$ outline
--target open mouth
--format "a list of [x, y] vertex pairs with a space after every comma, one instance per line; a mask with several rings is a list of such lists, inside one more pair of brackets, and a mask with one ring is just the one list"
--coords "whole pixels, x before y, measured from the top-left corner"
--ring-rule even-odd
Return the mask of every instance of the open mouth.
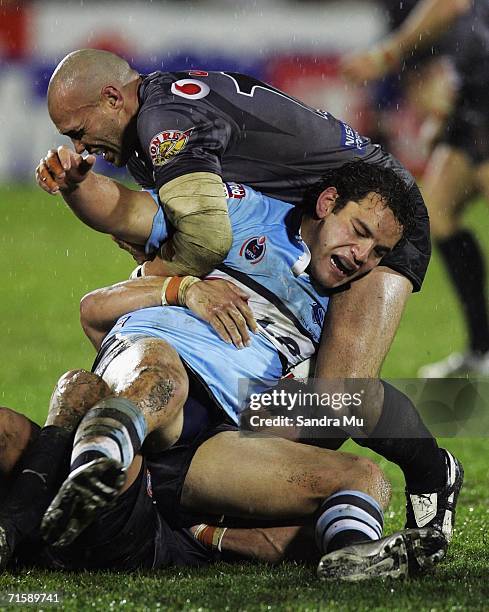
[[346, 258], [336, 255], [331, 255], [331, 263], [343, 276], [348, 277], [352, 275], [357, 271], [357, 267], [353, 264]]

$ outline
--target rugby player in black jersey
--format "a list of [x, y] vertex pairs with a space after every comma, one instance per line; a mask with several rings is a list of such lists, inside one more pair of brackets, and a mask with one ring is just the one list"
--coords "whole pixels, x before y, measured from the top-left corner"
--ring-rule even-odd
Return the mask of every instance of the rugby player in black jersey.
[[[409, 188], [410, 198], [416, 210], [416, 226], [372, 273], [351, 285], [349, 290], [333, 296], [319, 352], [315, 376], [332, 378], [376, 376], [395, 333], [408, 295], [421, 286], [430, 254], [428, 217], [420, 193], [411, 176], [394, 158], [330, 114], [309, 108], [303, 103], [249, 76], [201, 71], [140, 75], [118, 56], [104, 52], [85, 49], [71, 54], [62, 61], [51, 78], [48, 96], [49, 113], [60, 131], [72, 139], [76, 152], [63, 148], [49, 152], [36, 169], [38, 182], [48, 193], [61, 193], [74, 212], [90, 226], [136, 244], [144, 244], [150, 234], [157, 208], [152, 197], [143, 191], [133, 191], [91, 170], [98, 152], [114, 165], [126, 165], [143, 188], [155, 190], [176, 232], [157, 258], [143, 265], [143, 274], [202, 274], [219, 264], [227, 253], [231, 238], [221, 179], [245, 182], [269, 195], [300, 204], [305, 190], [327, 169], [356, 159], [393, 168]], [[406, 416], [402, 401], [390, 395], [385, 397], [376, 438], [366, 439], [365, 444], [401, 466], [407, 478], [408, 491], [417, 497], [408, 496], [408, 524], [415, 526], [413, 502], [421, 494], [440, 502], [439, 496], [448, 498], [456, 477], [432, 438], [422, 437]], [[380, 432], [394, 424], [409, 438], [385, 439]]]
[[401, 62], [424, 51], [435, 53], [449, 58], [455, 68], [458, 84], [455, 103], [436, 139], [436, 145], [430, 156], [423, 180], [423, 191], [430, 214], [432, 233], [462, 306], [469, 337], [469, 347], [464, 353], [453, 353], [441, 361], [420, 368], [419, 375], [425, 377], [444, 377], [470, 373], [484, 376], [489, 373], [489, 320], [487, 311], [486, 278], [484, 259], [474, 233], [462, 226], [462, 213], [465, 205], [477, 192], [489, 199], [489, 114], [487, 110], [489, 70], [489, 2], [485, 0], [420, 0], [396, 30], [372, 49], [348, 58], [344, 64], [345, 74], [361, 82], [401, 69]]

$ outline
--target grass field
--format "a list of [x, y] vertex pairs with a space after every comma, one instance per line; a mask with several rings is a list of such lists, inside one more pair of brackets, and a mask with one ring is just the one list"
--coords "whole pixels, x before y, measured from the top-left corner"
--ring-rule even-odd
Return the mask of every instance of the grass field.
[[[219, 565], [207, 570], [164, 570], [155, 575], [103, 573], [62, 574], [39, 572], [0, 575], [0, 593], [35, 591], [58, 591], [64, 596], [63, 609], [132, 610], [178, 609], [391, 610], [481, 610], [489, 608], [489, 558], [486, 529], [489, 525], [488, 448], [486, 439], [449, 439], [444, 444], [459, 456], [465, 465], [466, 483], [459, 504], [458, 527], [448, 559], [432, 576], [405, 584], [378, 583], [359, 586], [323, 585], [316, 580], [314, 570], [289, 564], [276, 568], [247, 565]], [[3, 268], [0, 299], [1, 345], [0, 404], [20, 410], [39, 422], [43, 421], [52, 387], [59, 376], [67, 369], [90, 366], [93, 354], [78, 325], [78, 305], [80, 297], [87, 291], [126, 278], [133, 266], [132, 261], [105, 237], [88, 230], [65, 208], [60, 199], [52, 198], [33, 188], [0, 187], [2, 235], [0, 239], [0, 260]], [[435, 255], [422, 293], [412, 297], [402, 324], [383, 371], [385, 377], [414, 377], [419, 366], [464, 346], [464, 332], [453, 294]], [[387, 514], [386, 531], [396, 530], [404, 524], [403, 483], [399, 469], [381, 459], [381, 464], [393, 482], [394, 494], [391, 509]], [[470, 211], [468, 222], [483, 240], [489, 235], [489, 216], [481, 202]]]

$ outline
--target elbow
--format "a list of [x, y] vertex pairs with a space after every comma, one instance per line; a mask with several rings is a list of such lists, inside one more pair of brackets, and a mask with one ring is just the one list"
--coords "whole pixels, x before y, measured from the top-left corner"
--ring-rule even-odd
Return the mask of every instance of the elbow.
[[209, 271], [221, 264], [227, 257], [232, 245], [233, 240], [231, 227], [227, 228], [224, 228], [220, 235], [211, 241], [208, 248], [203, 249], [203, 258], [209, 269]]
[[80, 322], [83, 330], [89, 339], [91, 339], [93, 330], [96, 328], [98, 304], [98, 291], [94, 291], [84, 295], [80, 302]]
[[188, 234], [182, 234], [176, 233], [173, 239], [175, 254], [172, 262], [178, 266], [181, 273], [194, 275], [200, 277], [204, 276], [217, 267], [225, 260], [231, 248], [233, 239], [232, 232], [228, 216], [222, 215], [219, 220], [219, 226], [215, 223], [213, 229], [209, 229], [209, 219], [206, 219], [207, 222], [205, 234], [198, 235], [195, 231], [189, 240]]

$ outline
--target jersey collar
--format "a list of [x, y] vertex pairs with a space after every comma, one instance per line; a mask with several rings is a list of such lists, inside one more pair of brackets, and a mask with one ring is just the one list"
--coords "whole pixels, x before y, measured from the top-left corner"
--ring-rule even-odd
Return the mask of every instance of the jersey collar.
[[303, 250], [303, 252], [293, 265], [291, 269], [295, 276], [299, 276], [305, 272], [310, 263], [311, 255], [309, 248], [303, 240], [301, 234], [301, 224], [303, 212], [299, 206], [296, 206], [290, 210], [286, 217], [285, 221], [289, 238], [291, 242], [301, 249]]

